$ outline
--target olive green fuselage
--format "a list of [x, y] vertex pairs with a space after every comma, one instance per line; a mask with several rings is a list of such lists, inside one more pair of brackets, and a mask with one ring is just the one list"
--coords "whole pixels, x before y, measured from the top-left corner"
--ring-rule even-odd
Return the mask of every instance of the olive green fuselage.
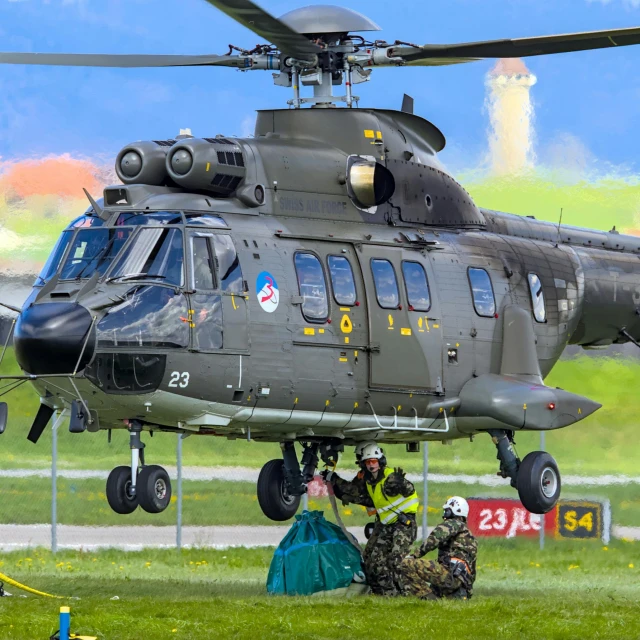
[[[182, 306], [162, 319], [182, 335], [179, 346], [110, 342], [100, 323], [131, 290], [135, 282], [109, 281], [109, 271], [91, 283], [59, 280], [53, 287], [36, 287], [27, 305], [66, 300], [89, 309], [97, 329], [95, 351], [82, 379], [74, 381], [94, 417], [90, 429], [123, 427], [134, 418], [147, 427], [277, 441], [338, 438], [348, 443], [371, 438], [392, 442], [451, 439], [494, 428], [546, 429], [567, 426], [598, 408], [585, 399], [570, 400], [562, 418], [527, 417], [527, 402], [509, 391], [512, 381], [532, 386], [532, 394], [548, 390], [536, 376], [547, 376], [568, 343], [594, 347], [640, 338], [640, 238], [562, 226], [479, 208], [459, 184], [441, 168], [436, 154], [445, 144], [441, 133], [430, 123], [408, 114], [386, 110], [261, 111], [254, 139], [230, 139], [242, 151], [245, 175], [238, 191], [225, 198], [209, 194], [204, 187], [193, 192], [171, 185], [110, 187], [99, 204], [105, 225], [112, 226], [122, 211], [167, 211], [218, 214], [224, 222], [206, 230], [183, 217], [184, 285], [173, 289]], [[192, 240], [206, 236], [230, 236], [242, 273], [242, 288], [223, 290], [220, 255], [215, 288], [199, 288]], [[354, 157], [379, 163], [393, 175], [393, 195], [375, 207], [364, 207], [356, 201], [347, 168]], [[68, 380], [42, 378], [34, 383], [47, 404], [60, 408], [78, 396]], [[487, 387], [523, 413], [523, 419], [503, 418], [503, 399], [494, 406], [462, 391], [475, 379], [492, 374]], [[148, 384], [136, 379], [134, 356], [146, 362], [159, 357]], [[409, 280], [425, 273], [428, 299]], [[519, 361], [520, 335], [523, 353], [535, 349], [535, 367], [525, 354]], [[529, 315], [511, 322], [519, 308]], [[171, 289], [161, 281], [152, 286]]]

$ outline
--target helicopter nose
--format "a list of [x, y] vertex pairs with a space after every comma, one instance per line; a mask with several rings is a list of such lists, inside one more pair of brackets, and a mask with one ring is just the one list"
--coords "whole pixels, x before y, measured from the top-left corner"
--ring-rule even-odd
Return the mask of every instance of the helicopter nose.
[[22, 312], [15, 326], [14, 341], [15, 354], [19, 365], [26, 372], [37, 375], [50, 374], [71, 373], [75, 370], [81, 371], [91, 360], [95, 347], [95, 332], [87, 339], [87, 335], [92, 327], [92, 317], [82, 305], [66, 303], [43, 303], [33, 305]]

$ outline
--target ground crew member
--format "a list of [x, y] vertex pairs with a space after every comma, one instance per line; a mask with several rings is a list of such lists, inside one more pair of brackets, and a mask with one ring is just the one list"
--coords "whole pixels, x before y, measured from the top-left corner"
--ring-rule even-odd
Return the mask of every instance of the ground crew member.
[[413, 484], [406, 479], [404, 472], [401, 468], [391, 469], [387, 467], [387, 462], [383, 452], [374, 441], [363, 448], [362, 460], [366, 468], [362, 479], [355, 478], [351, 483], [339, 477], [335, 472], [327, 470], [322, 473], [326, 480], [332, 482], [335, 495], [346, 504], [353, 503], [376, 509], [377, 519], [372, 534], [368, 541], [363, 554], [364, 569], [368, 584], [375, 595], [401, 595], [399, 567], [417, 536], [416, 515], [419, 503]]
[[[456, 496], [449, 499], [443, 506], [443, 522], [436, 526], [416, 554], [408, 556], [401, 564], [402, 588], [403, 594], [416, 596], [424, 599], [453, 598], [471, 598], [476, 575], [477, 541], [468, 528], [466, 523], [469, 510], [468, 502], [464, 498]], [[424, 555], [438, 548], [438, 561], [422, 559]]]

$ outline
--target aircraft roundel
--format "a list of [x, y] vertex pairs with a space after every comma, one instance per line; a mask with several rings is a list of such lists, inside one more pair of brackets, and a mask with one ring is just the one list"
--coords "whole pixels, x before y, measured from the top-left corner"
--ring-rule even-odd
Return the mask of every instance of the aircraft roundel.
[[263, 271], [257, 276], [256, 285], [256, 289], [258, 301], [263, 310], [269, 313], [275, 312], [279, 304], [279, 291], [277, 283], [274, 277], [269, 272]]

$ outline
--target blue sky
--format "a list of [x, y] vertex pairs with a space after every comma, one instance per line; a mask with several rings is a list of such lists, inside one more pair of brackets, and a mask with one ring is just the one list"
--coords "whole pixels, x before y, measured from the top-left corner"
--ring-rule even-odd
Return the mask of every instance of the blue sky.
[[[182, 127], [191, 127], [196, 136], [241, 135], [251, 131], [255, 109], [284, 107], [289, 90], [272, 86], [270, 72], [241, 73], [235, 70], [214, 68], [134, 70], [0, 66], [0, 156], [3, 160], [69, 152], [75, 155], [109, 158], [131, 140], [171, 137]], [[251, 47], [261, 40], [201, 0], [0, 0], [0, 49], [7, 51], [138, 53], [225, 53], [229, 43]], [[536, 150], [541, 162], [562, 163], [568, 149], [603, 171], [611, 165], [625, 172], [635, 169], [640, 139], [640, 46], [529, 59], [527, 63], [539, 80], [533, 91], [537, 135]], [[350, 0], [344, 5], [366, 14], [384, 28], [377, 37], [424, 43], [439, 43], [537, 35], [583, 30], [640, 26], [640, 0], [408, 0], [403, 3], [374, 0]], [[372, 83], [355, 87], [362, 97], [361, 106], [399, 108], [404, 91], [416, 97], [416, 112], [439, 126], [449, 140], [442, 159], [457, 170], [476, 167], [486, 149], [488, 119], [484, 106], [484, 78], [493, 63], [486, 61], [453, 67], [375, 70]], [[277, 16], [308, 2], [296, 0], [263, 0], [262, 6]]]

